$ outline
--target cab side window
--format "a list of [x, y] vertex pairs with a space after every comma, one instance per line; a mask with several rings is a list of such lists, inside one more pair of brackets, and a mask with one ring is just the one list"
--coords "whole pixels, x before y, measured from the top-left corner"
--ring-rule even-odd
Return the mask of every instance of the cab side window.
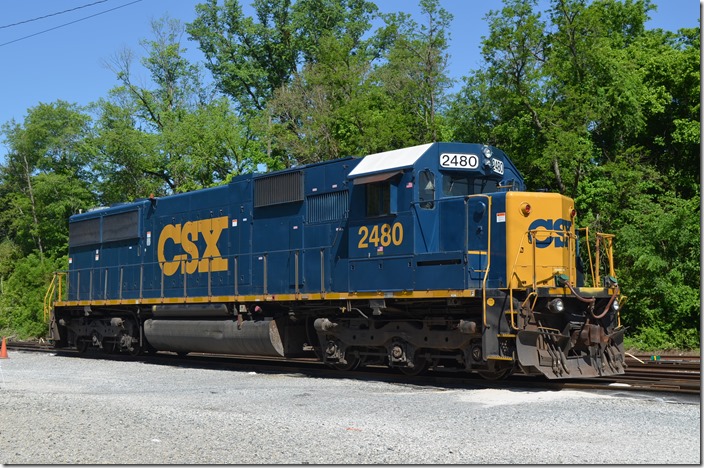
[[379, 182], [366, 184], [366, 216], [370, 217], [387, 215], [391, 213], [391, 198], [390, 181], [383, 181]]
[[419, 202], [421, 208], [426, 209], [433, 209], [435, 204], [435, 174], [427, 169], [420, 172], [419, 177]]

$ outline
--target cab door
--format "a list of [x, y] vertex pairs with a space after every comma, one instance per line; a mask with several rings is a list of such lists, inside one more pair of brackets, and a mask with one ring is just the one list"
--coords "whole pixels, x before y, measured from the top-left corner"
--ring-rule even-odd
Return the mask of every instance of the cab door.
[[466, 207], [467, 211], [467, 259], [470, 288], [476, 288], [480, 287], [489, 267], [489, 221], [491, 218], [491, 200], [490, 196], [484, 195], [473, 195], [468, 198]]

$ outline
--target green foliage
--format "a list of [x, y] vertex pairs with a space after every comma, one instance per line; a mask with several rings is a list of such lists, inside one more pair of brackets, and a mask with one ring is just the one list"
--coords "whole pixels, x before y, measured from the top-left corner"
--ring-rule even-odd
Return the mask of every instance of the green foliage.
[[624, 292], [628, 297], [628, 307], [624, 312], [624, 320], [635, 329], [636, 335], [651, 336], [654, 330], [665, 333], [676, 347], [697, 347], [699, 339], [701, 300], [700, 293], [700, 254], [701, 250], [700, 211], [700, 196], [687, 200], [674, 197], [670, 194], [659, 194], [656, 203], [644, 197], [625, 213], [630, 222], [619, 230], [619, 250], [620, 278], [624, 285]]
[[3, 283], [3, 291], [0, 297], [0, 329], [9, 329], [18, 334], [21, 339], [46, 335], [48, 325], [44, 322], [43, 311], [43, 300], [54, 271], [64, 267], [67, 263], [66, 256], [57, 259], [41, 258], [33, 253], [16, 262], [12, 273]]
[[[452, 81], [446, 75], [447, 53], [447, 34], [451, 17], [435, 0], [423, 0], [420, 5], [428, 23], [419, 25], [403, 14], [384, 15], [385, 24], [371, 40], [360, 40], [360, 32], [369, 26], [367, 15], [374, 11], [365, 7], [365, 2], [343, 2], [334, 7], [329, 17], [342, 19], [333, 21], [337, 26], [314, 33], [315, 46], [305, 41], [301, 52], [305, 60], [302, 69], [292, 74], [290, 81], [279, 86], [267, 103], [268, 134], [273, 148], [272, 153], [282, 155], [285, 165], [298, 164], [337, 158], [348, 155], [362, 155], [437, 140], [443, 123], [441, 112], [444, 108], [445, 93]], [[306, 11], [318, 4], [324, 10], [330, 7], [330, 2], [296, 2], [296, 18], [302, 23], [301, 11]]]
[[259, 23], [244, 14], [238, 0], [226, 0], [222, 6], [215, 0], [209, 0], [196, 6], [197, 18], [186, 27], [191, 39], [197, 40], [207, 60], [206, 65], [211, 72], [219, 90], [234, 100], [239, 111], [245, 114], [255, 110], [262, 111], [274, 90], [288, 81], [296, 69], [299, 51], [294, 43], [294, 27], [291, 20], [291, 0], [257, 0], [252, 3]]
[[94, 164], [95, 172], [100, 176], [96, 186], [103, 204], [187, 191], [221, 184], [242, 173], [252, 171], [262, 159], [260, 147], [226, 98], [216, 96], [201, 81], [199, 68], [187, 62], [183, 56], [185, 50], [179, 42], [185, 28], [179, 21], [163, 19], [152, 23], [156, 40], [142, 41], [149, 54], [141, 61], [148, 71], [152, 82], [150, 87], [137, 86], [132, 81], [132, 54], [127, 50], [114, 59], [113, 70], [121, 84], [110, 92], [109, 99], [100, 101], [95, 107], [99, 115], [92, 144], [99, 156]]
[[403, 146], [438, 141], [442, 120], [440, 116], [445, 109], [447, 91], [454, 81], [447, 76], [449, 29], [453, 16], [441, 7], [439, 0], [421, 0], [420, 5], [424, 23], [419, 25], [407, 15], [402, 13], [383, 15], [386, 25], [380, 33], [388, 45], [383, 57], [386, 61], [375, 70], [375, 76], [383, 91], [395, 108], [388, 113], [388, 121], [398, 121], [396, 126], [404, 130], [408, 135]]
[[615, 261], [621, 290], [629, 297], [622, 317], [637, 344], [657, 348], [698, 346], [700, 322], [700, 175], [699, 171], [700, 119], [700, 31], [687, 29], [674, 33], [644, 28], [653, 7], [649, 0], [552, 1], [545, 21], [534, 0], [505, 0], [502, 11], [493, 11], [486, 17], [491, 31], [483, 43], [484, 67], [465, 78], [465, 84], [448, 111], [448, 123], [457, 140], [486, 142], [504, 148], [526, 177], [530, 189], [547, 187], [575, 198], [580, 228], [588, 226], [591, 232], [615, 233]]
[[65, 253], [68, 247], [68, 217], [88, 207], [93, 203], [94, 197], [83, 182], [67, 175], [55, 173], [40, 173], [32, 178], [35, 208], [40, 222], [35, 223], [34, 219], [27, 214], [32, 212], [31, 199], [21, 194], [17, 194], [9, 199], [6, 209], [0, 217], [0, 222], [6, 223], [14, 240], [22, 247], [24, 252], [29, 252], [35, 247], [33, 239], [42, 239], [43, 251], [50, 256], [56, 256]]
[[[22, 254], [21, 249], [12, 241], [8, 239], [5, 239], [0, 242], [0, 281], [9, 276], [9, 274], [13, 271], [15, 263], [21, 258]], [[0, 287], [0, 296], [3, 291], [2, 287]]]
[[28, 111], [28, 115], [23, 125], [13, 123], [4, 125], [2, 131], [10, 151], [5, 162], [0, 168], [0, 199], [4, 207], [0, 214], [0, 233], [19, 247], [24, 255], [38, 250], [39, 255], [60, 255], [67, 249], [68, 216], [93, 204], [95, 199], [89, 189], [91, 176], [87, 164], [90, 158], [86, 141], [89, 134], [88, 124], [90, 119], [77, 108], [62, 101], [51, 104], [42, 104]]

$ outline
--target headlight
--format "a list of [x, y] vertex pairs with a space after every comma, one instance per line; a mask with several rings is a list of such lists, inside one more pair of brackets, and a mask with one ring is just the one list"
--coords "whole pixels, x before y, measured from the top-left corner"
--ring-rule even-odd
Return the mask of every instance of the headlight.
[[562, 300], [558, 298], [553, 300], [548, 303], [548, 308], [551, 312], [556, 313], [562, 313], [564, 310], [564, 304]]
[[615, 299], [612, 304], [612, 308], [614, 311], [618, 311], [620, 309], [620, 305], [617, 299]]
[[492, 154], [492, 152], [491, 148], [485, 145], [482, 149], [482, 152], [487, 159], [491, 158]]

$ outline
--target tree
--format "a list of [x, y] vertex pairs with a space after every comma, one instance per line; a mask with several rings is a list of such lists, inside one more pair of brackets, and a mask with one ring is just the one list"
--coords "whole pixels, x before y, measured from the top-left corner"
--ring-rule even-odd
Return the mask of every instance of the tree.
[[[212, 0], [197, 6], [198, 18], [187, 27], [191, 38], [197, 40], [207, 60], [206, 66], [212, 72], [217, 88], [234, 101], [236, 110], [250, 131], [267, 137], [260, 140], [267, 146], [266, 162], [269, 169], [284, 168], [301, 161], [327, 158], [336, 151], [333, 143], [326, 147], [333, 152], [322, 157], [323, 148], [314, 149], [322, 137], [332, 143], [330, 136], [313, 135], [302, 145], [297, 141], [303, 127], [299, 117], [311, 111], [315, 112], [316, 132], [329, 132], [325, 123], [324, 106], [331, 104], [323, 98], [309, 100], [294, 108], [289, 106], [295, 102], [288, 98], [310, 93], [304, 90], [311, 80], [302, 75], [309, 73], [313, 82], [319, 81], [311, 76], [321, 71], [320, 62], [330, 64], [329, 55], [335, 44], [342, 45], [349, 54], [366, 54], [367, 41], [361, 40], [377, 8], [374, 4], [365, 0], [299, 0], [294, 4], [289, 0], [255, 0], [252, 5], [257, 19], [245, 16], [238, 0], [226, 0], [221, 7], [216, 0]], [[278, 92], [277, 104], [268, 105]], [[303, 154], [317, 151], [320, 155]]]
[[663, 344], [693, 345], [698, 335], [699, 279], [695, 273], [700, 243], [698, 228], [699, 175], [697, 149], [699, 145], [699, 31], [683, 30], [677, 34], [645, 30], [648, 13], [654, 8], [648, 0], [602, 0], [588, 3], [582, 0], [552, 0], [548, 21], [543, 21], [534, 0], [506, 0], [503, 10], [489, 13], [490, 34], [483, 44], [484, 67], [465, 79], [465, 84], [448, 114], [456, 139], [488, 142], [504, 148], [525, 174], [529, 188], [547, 187], [575, 198], [579, 225], [616, 234], [616, 265], [624, 293], [630, 297], [624, 319], [636, 338]]
[[263, 112], [269, 100], [276, 90], [289, 83], [302, 65], [318, 62], [321, 40], [326, 36], [351, 39], [353, 50], [362, 43], [362, 37], [370, 26], [370, 21], [377, 9], [374, 4], [365, 0], [298, 0], [293, 6], [291, 0], [254, 0], [252, 4], [256, 19], [245, 16], [238, 0], [225, 0], [221, 7], [216, 0], [210, 0], [196, 6], [197, 18], [186, 27], [191, 38], [199, 42], [200, 48], [207, 60], [206, 67], [210, 70], [219, 89], [235, 101], [239, 113]]
[[75, 106], [62, 101], [49, 104], [42, 104], [30, 109], [23, 125], [12, 122], [5, 124], [1, 130], [9, 150], [5, 162], [0, 168], [0, 201], [4, 209], [0, 212], [0, 317], [0, 328], [13, 330], [23, 337], [40, 336], [46, 332], [42, 311], [43, 296], [53, 272], [66, 266], [65, 253], [68, 247], [68, 219], [70, 215], [94, 205], [95, 199], [90, 191], [91, 179], [88, 167], [90, 147], [84, 143], [90, 131], [90, 117]]
[[447, 75], [449, 28], [453, 16], [440, 6], [439, 0], [420, 0], [421, 11], [427, 22], [419, 25], [406, 14], [400, 13], [385, 15], [386, 29], [380, 34], [389, 45], [384, 57], [387, 61], [377, 69], [376, 75], [379, 82], [392, 101], [399, 104], [398, 115], [407, 117], [406, 125], [410, 126], [410, 143], [423, 143], [438, 140], [441, 125], [438, 118], [444, 110], [446, 92], [452, 84], [452, 80]]
[[350, 155], [360, 155], [386, 150], [395, 138], [394, 128], [387, 119], [392, 108], [390, 99], [383, 95], [383, 90], [373, 82], [371, 75], [373, 54], [367, 49], [358, 48], [353, 54], [354, 38], [338, 39], [329, 35], [322, 38], [318, 46], [318, 61], [305, 66], [302, 71], [296, 74], [291, 83], [278, 89], [269, 103], [267, 110], [274, 117], [270, 134], [275, 148], [289, 160], [299, 164], [332, 159]]
[[198, 67], [189, 63], [183, 56], [181, 40], [186, 28], [179, 22], [167, 18], [153, 22], [155, 40], [141, 41], [148, 54], [142, 61], [152, 81], [152, 88], [138, 86], [134, 83], [132, 70], [133, 54], [129, 51], [124, 51], [116, 56], [110, 66], [122, 84], [112, 90], [109, 99], [98, 102], [97, 134], [93, 143], [101, 157], [95, 167], [100, 177], [99, 188], [103, 202], [112, 202], [145, 197], [150, 194], [161, 195], [191, 190], [220, 184], [243, 172], [253, 169], [261, 158], [258, 148], [247, 128], [243, 126], [227, 99], [220, 97], [203, 85]]
[[84, 209], [95, 203], [90, 191], [91, 177], [86, 165], [90, 158], [90, 149], [84, 142], [89, 133], [90, 118], [75, 106], [62, 101], [50, 104], [41, 104], [29, 110], [23, 125], [12, 122], [4, 125], [2, 131], [9, 149], [5, 163], [0, 168], [0, 198], [5, 208], [0, 214], [0, 233], [20, 247], [24, 256], [36, 250], [40, 259], [47, 254], [52, 256], [64, 251], [67, 246], [68, 217], [80, 209]]
[[[315, 34], [315, 45], [308, 46], [308, 57], [302, 69], [294, 74], [291, 81], [276, 90], [267, 107], [273, 123], [270, 134], [276, 149], [289, 160], [298, 163], [318, 161], [348, 155], [362, 155], [437, 140], [442, 126], [440, 117], [446, 89], [451, 83], [445, 72], [447, 61], [447, 30], [451, 17], [436, 1], [423, 0], [420, 6], [429, 21], [420, 26], [403, 13], [384, 16], [386, 24], [367, 40], [361, 40], [358, 33], [367, 26], [365, 18], [353, 14], [340, 23], [345, 27], [333, 27]], [[297, 2], [307, 8], [320, 2]], [[333, 19], [342, 15], [329, 13]]]
[[274, 90], [288, 82], [296, 70], [299, 54], [295, 44], [290, 0], [255, 0], [253, 4], [258, 22], [244, 14], [238, 0], [226, 0], [221, 7], [216, 0], [209, 0], [196, 6], [197, 18], [186, 27], [191, 39], [198, 41], [207, 61], [206, 66], [211, 72], [219, 90], [234, 100], [238, 113], [247, 114], [257, 111], [263, 111]]

